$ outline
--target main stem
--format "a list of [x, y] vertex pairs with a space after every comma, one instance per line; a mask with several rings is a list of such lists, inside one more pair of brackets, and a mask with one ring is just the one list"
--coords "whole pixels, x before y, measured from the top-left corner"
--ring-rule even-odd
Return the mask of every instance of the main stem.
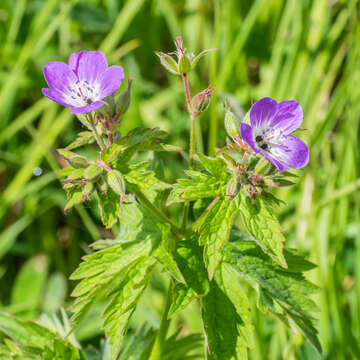
[[89, 113], [87, 117], [88, 117], [88, 121], [90, 125], [90, 126], [95, 138], [98, 145], [101, 150], [105, 149], [106, 146], [102, 138], [98, 133], [94, 122], [94, 118], [92, 114], [93, 113]]
[[192, 105], [190, 91], [187, 75], [188, 74], [182, 74], [186, 98], [187, 107], [190, 118], [190, 139], [189, 160], [189, 164], [190, 162], [189, 168], [192, 169], [193, 167], [195, 152], [195, 114]]
[[158, 331], [152, 350], [149, 360], [161, 360], [162, 353], [166, 338], [168, 329], [170, 324], [170, 320], [168, 318], [168, 313], [170, 308], [172, 295], [172, 282], [170, 279], [170, 282], [166, 300], [165, 307], [162, 317], [159, 330]]
[[[190, 135], [189, 158], [189, 169], [193, 169], [194, 164], [195, 148], [195, 114], [192, 105], [189, 85], [188, 81], [187, 74], [182, 74], [182, 76], [185, 92], [187, 108], [190, 118]], [[187, 227], [188, 215], [189, 217], [190, 204], [187, 200], [184, 205], [183, 215], [182, 222], [182, 228], [184, 231]]]

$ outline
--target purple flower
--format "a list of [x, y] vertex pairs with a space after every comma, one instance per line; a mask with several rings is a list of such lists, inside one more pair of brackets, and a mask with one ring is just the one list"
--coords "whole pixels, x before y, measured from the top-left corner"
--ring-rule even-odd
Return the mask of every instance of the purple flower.
[[267, 97], [259, 100], [250, 108], [250, 120], [251, 126], [242, 123], [240, 128], [241, 136], [246, 143], [252, 148], [255, 153], [262, 153], [280, 172], [291, 168], [299, 169], [303, 167], [308, 163], [309, 157], [309, 150], [306, 144], [295, 136], [289, 135], [299, 127], [303, 119], [303, 113], [300, 105], [294, 100], [285, 101], [278, 103], [271, 98]]
[[57, 103], [71, 108], [71, 113], [87, 113], [99, 108], [104, 104], [101, 100], [118, 90], [124, 77], [124, 72], [122, 66], [113, 66], [109, 67], [105, 56], [102, 52], [96, 51], [80, 51], [82, 52], [70, 54], [68, 64], [61, 62], [51, 62], [46, 65], [43, 70], [45, 79], [50, 88], [43, 88], [42, 91], [44, 95]]

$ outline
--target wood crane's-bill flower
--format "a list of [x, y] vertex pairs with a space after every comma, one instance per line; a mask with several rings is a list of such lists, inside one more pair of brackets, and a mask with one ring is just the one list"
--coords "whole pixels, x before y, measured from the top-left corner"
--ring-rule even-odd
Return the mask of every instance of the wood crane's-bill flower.
[[306, 144], [298, 138], [290, 134], [296, 130], [302, 122], [303, 118], [303, 114], [301, 106], [294, 100], [285, 101], [278, 103], [271, 98], [266, 97], [257, 101], [250, 109], [250, 125], [242, 123], [240, 129], [241, 137], [252, 149], [256, 153], [261, 153], [280, 171], [288, 170], [290, 168], [300, 169], [306, 165], [309, 159], [309, 150]]
[[49, 87], [42, 89], [43, 94], [55, 102], [67, 107], [71, 107], [71, 113], [88, 113], [97, 109], [104, 105], [103, 99], [118, 90], [124, 77], [124, 72], [121, 66], [108, 66], [105, 55], [99, 51], [80, 51], [82, 52], [70, 54], [68, 64], [61, 62], [51, 62], [46, 65], [43, 70], [45, 79]]

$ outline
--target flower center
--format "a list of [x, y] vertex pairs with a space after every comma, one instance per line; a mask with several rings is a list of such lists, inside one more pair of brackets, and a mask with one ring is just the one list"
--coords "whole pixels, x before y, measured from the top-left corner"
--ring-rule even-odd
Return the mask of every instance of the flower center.
[[91, 84], [86, 80], [82, 80], [72, 84], [73, 85], [68, 86], [67, 101], [69, 104], [75, 107], [83, 107], [89, 105], [98, 99], [99, 95], [99, 87], [97, 83]]
[[255, 141], [258, 147], [262, 148], [261, 149], [269, 151], [281, 145], [284, 139], [284, 136], [280, 130], [272, 128], [265, 122], [258, 127], [254, 129], [254, 135]]

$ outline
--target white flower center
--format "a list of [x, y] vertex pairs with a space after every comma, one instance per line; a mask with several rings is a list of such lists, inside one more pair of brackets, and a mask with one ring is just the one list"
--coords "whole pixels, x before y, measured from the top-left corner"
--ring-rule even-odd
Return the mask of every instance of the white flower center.
[[276, 155], [278, 147], [284, 144], [284, 136], [281, 130], [270, 126], [270, 125], [267, 121], [263, 121], [259, 126], [255, 127], [253, 133], [254, 139], [257, 145], [261, 148]]
[[95, 83], [90, 85], [89, 82], [85, 80], [83, 80], [68, 86], [68, 92], [66, 95], [66, 102], [75, 107], [83, 107], [89, 105], [95, 101], [99, 100], [99, 84]]

